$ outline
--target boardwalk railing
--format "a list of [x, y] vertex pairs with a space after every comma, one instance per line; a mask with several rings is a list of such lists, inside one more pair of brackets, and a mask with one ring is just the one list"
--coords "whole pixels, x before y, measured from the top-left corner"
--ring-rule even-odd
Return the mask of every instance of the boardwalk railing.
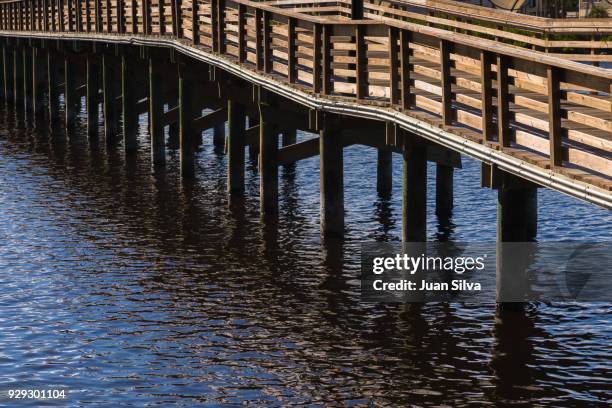
[[337, 19], [309, 15], [247, 0], [126, 0], [55, 0], [31, 0], [0, 3], [0, 28], [10, 34], [16, 31], [97, 33], [163, 36], [190, 42], [194, 46], [219, 54], [247, 68], [267, 74], [279, 81], [331, 98], [394, 108], [472, 140], [482, 143], [534, 164], [557, 171], [607, 190], [612, 190], [612, 72], [488, 40], [423, 25], [390, 19], [385, 21]]

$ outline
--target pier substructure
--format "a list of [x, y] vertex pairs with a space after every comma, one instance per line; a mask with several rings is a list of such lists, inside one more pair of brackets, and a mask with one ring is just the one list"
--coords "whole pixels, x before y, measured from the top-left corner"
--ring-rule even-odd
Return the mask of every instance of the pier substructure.
[[454, 196], [453, 198], [454, 191], [453, 187], [454, 169], [452, 166], [438, 163], [436, 166], [436, 215], [441, 219], [448, 219], [452, 216]]
[[33, 74], [32, 78], [33, 84], [33, 95], [32, 99], [33, 103], [33, 110], [35, 118], [37, 122], [44, 117], [45, 111], [44, 93], [46, 86], [46, 63], [45, 52], [39, 48], [35, 48], [32, 53], [32, 64]]
[[32, 53], [29, 47], [24, 47], [22, 51], [23, 83], [22, 81], [23, 93], [23, 108], [26, 115], [32, 114], [33, 110], [33, 79], [33, 68]]
[[226, 134], [225, 123], [224, 121], [216, 123], [213, 127], [213, 143], [215, 152], [220, 153], [224, 151]]
[[[249, 144], [249, 160], [252, 162], [257, 163], [257, 162], [259, 158], [259, 144], [257, 143], [251, 143], [253, 144]], [[248, 127], [251, 128], [259, 125], [259, 120], [258, 116], [254, 115], [249, 115], [248, 118]]]
[[426, 215], [427, 167], [426, 148], [423, 142], [419, 140], [413, 135], [407, 135], [406, 141], [403, 154], [404, 161], [403, 166], [403, 202], [402, 225], [402, 238], [403, 242], [426, 242]]
[[122, 111], [123, 133], [125, 153], [129, 155], [136, 152], [137, 146], [138, 113], [136, 107], [137, 102], [136, 85], [132, 73], [132, 64], [130, 56], [124, 51], [121, 57], [121, 82], [122, 104]]
[[194, 138], [197, 132], [194, 126], [194, 118], [196, 114], [193, 108], [194, 104], [194, 81], [188, 72], [189, 68], [186, 64], [178, 64], [178, 89], [179, 111], [180, 167], [182, 177], [187, 178], [194, 177], [195, 157], [194, 153], [195, 147]]
[[56, 55], [50, 50], [47, 54], [47, 85], [48, 107], [49, 122], [54, 123], [57, 121], [59, 113], [59, 95], [57, 82], [59, 77], [58, 72]]
[[13, 54], [10, 50], [7, 45], [4, 45], [2, 50], [3, 54], [3, 62], [4, 60], [3, 69], [4, 101], [11, 101], [14, 99], [13, 88], [14, 77], [13, 74]]
[[24, 96], [24, 80], [23, 57], [23, 53], [22, 48], [18, 47], [13, 50], [13, 74], [14, 78], [13, 82], [14, 90], [13, 90], [15, 106], [23, 106]]
[[100, 88], [99, 73], [99, 68], [96, 55], [88, 55], [86, 62], [86, 105], [87, 127], [87, 134], [90, 139], [97, 139], [98, 135], [99, 105], [99, 92]]
[[104, 133], [107, 146], [112, 146], [116, 144], [117, 138], [118, 123], [116, 102], [117, 98], [116, 85], [117, 80], [114, 68], [115, 58], [107, 53], [104, 53], [102, 59], [102, 79], [103, 101], [104, 125]]
[[260, 114], [259, 121], [259, 132], [260, 136], [259, 151], [260, 189], [260, 203], [262, 215], [276, 215], [278, 211], [278, 134], [276, 124], [272, 121], [268, 121], [268, 114], [267, 110], [271, 108], [260, 104], [259, 107]]
[[297, 139], [297, 129], [293, 128], [294, 129], [284, 129], [282, 132], [282, 146], [285, 147], [296, 143]]
[[245, 106], [232, 100], [228, 100], [227, 114], [228, 116], [228, 189], [230, 196], [241, 196], [244, 192], [245, 155], [246, 119], [246, 111]]
[[344, 193], [343, 170], [343, 141], [340, 132], [335, 131], [331, 118], [325, 117], [319, 132], [320, 170], [320, 212], [321, 234], [326, 237], [342, 237], [344, 232]]
[[163, 116], [163, 80], [160, 63], [151, 58], [149, 60], [149, 127], [151, 138], [151, 153], [153, 165], [158, 166], [165, 165], [165, 151], [164, 128], [162, 120]]
[[65, 104], [66, 126], [69, 129], [74, 128], [76, 117], [77, 112], [76, 77], [77, 72], [76, 71], [75, 61], [71, 58], [71, 54], [67, 52], [64, 59], [64, 98]]
[[392, 188], [392, 153], [390, 149], [382, 148], [378, 149], [377, 166], [377, 191], [379, 195], [383, 197], [387, 197], [391, 194]]

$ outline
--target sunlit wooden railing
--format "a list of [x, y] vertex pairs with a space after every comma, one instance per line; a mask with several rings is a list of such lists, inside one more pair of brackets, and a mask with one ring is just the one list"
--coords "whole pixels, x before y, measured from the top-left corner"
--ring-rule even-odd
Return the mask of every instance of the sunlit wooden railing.
[[483, 39], [418, 24], [394, 20], [386, 21], [337, 19], [310, 15], [246, 0], [120, 0], [30, 0], [0, 3], [0, 29], [7, 31], [96, 33], [110, 35], [150, 35], [177, 39], [222, 56], [244, 67], [269, 75], [278, 81], [327, 97], [367, 104], [387, 106], [417, 116], [423, 120], [544, 167], [551, 168], [612, 191], [612, 72]]

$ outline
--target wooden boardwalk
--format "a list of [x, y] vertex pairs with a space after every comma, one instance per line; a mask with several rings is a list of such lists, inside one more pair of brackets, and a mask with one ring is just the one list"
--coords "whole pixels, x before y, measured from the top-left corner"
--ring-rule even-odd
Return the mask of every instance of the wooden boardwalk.
[[[305, 106], [310, 112], [309, 130], [321, 131], [320, 116], [328, 113], [382, 122], [385, 130], [383, 145], [397, 152], [410, 150], [416, 136], [445, 148], [475, 157], [483, 162], [483, 185], [498, 188], [500, 171], [607, 208], [612, 208], [612, 71], [572, 61], [607, 61], [610, 47], [605, 36], [612, 32], [612, 23], [606, 20], [597, 27], [590, 21], [572, 23], [527, 17], [511, 23], [503, 21], [506, 15], [445, 1], [416, 2], [387, 0], [359, 2], [311, 0], [278, 0], [258, 2], [243, 0], [23, 0], [0, 2], [0, 35], [6, 39], [5, 50], [12, 39], [58, 40], [165, 47], [206, 63], [266, 91]], [[304, 157], [327, 146], [322, 139], [320, 146], [288, 149], [281, 157]], [[360, 143], [380, 146], [375, 136], [359, 135]], [[202, 121], [199, 115], [183, 118], [182, 127], [189, 127], [192, 120]], [[557, 40], [557, 35], [577, 35], [573, 42]], [[261, 160], [271, 153], [261, 146]], [[174, 110], [175, 121], [179, 121], [179, 110]], [[149, 93], [151, 110], [155, 100]], [[494, 29], [482, 22], [495, 23]], [[570, 50], [565, 56], [562, 47]]]

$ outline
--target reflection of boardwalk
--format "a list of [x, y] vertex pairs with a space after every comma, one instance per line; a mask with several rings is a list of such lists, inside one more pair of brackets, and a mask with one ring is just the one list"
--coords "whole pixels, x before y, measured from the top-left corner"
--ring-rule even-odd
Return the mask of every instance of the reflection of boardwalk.
[[[424, 239], [426, 159], [439, 163], [439, 197], [452, 195], [452, 171], [458, 151], [482, 161], [482, 186], [500, 189], [501, 219], [514, 226], [520, 221], [523, 232], [505, 231], [516, 239], [528, 240], [534, 227], [536, 186], [545, 186], [604, 207], [612, 208], [612, 119], [612, 72], [543, 53], [561, 46], [531, 26], [541, 20], [530, 19], [493, 28], [481, 26], [479, 37], [473, 34], [475, 21], [492, 12], [439, 3], [445, 10], [411, 16], [417, 12], [392, 3], [348, 3], [286, 0], [260, 3], [245, 0], [173, 1], [146, 0], [139, 2], [89, 0], [62, 3], [13, 1], [0, 4], [4, 96], [26, 102], [26, 110], [40, 111], [42, 91], [46, 86], [51, 116], [56, 116], [57, 92], [63, 90], [68, 122], [72, 122], [74, 100], [86, 92], [89, 118], [97, 118], [98, 99], [102, 98], [107, 141], [114, 139], [121, 116], [126, 149], [133, 149], [133, 114], [148, 110], [154, 165], [165, 163], [165, 125], [181, 135], [181, 167], [186, 178], [193, 174], [193, 144], [189, 141], [205, 128], [216, 127], [219, 139], [227, 120], [230, 192], [240, 194], [244, 188], [244, 147], [249, 144], [259, 157], [262, 211], [274, 212], [277, 206], [278, 166], [321, 154], [321, 221], [325, 233], [341, 234], [343, 226], [342, 147], [356, 142], [379, 148], [379, 187], [390, 172], [390, 151], [403, 152], [405, 163], [404, 238], [412, 242]], [[278, 148], [278, 133], [290, 136], [297, 129], [317, 132], [320, 137]], [[554, 20], [546, 30], [577, 30], [579, 36], [592, 29], [586, 26], [560, 27]], [[565, 41], [574, 53], [585, 41]], [[245, 116], [259, 119], [245, 129]], [[473, 9], [476, 18], [456, 16]], [[508, 45], [531, 40], [533, 47]], [[605, 43], [591, 41], [592, 49], [606, 47]], [[522, 26], [519, 34], [504, 28]], [[203, 116], [204, 106], [215, 111]], [[114, 109], [119, 100], [123, 111]], [[95, 126], [87, 130], [93, 136]]]

